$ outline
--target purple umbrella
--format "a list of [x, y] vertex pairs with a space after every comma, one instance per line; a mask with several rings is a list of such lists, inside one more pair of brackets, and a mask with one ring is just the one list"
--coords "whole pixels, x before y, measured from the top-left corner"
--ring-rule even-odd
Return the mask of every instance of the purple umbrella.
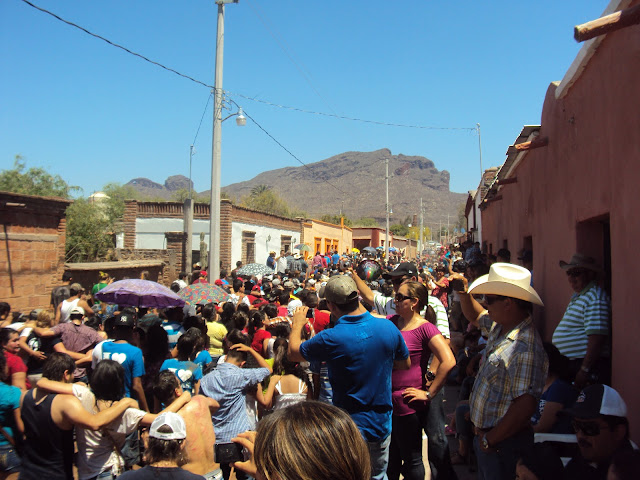
[[103, 289], [96, 294], [96, 298], [101, 301], [120, 305], [150, 308], [159, 308], [182, 307], [185, 305], [185, 301], [168, 288], [158, 283], [152, 281], [137, 279], [126, 279], [114, 282]]

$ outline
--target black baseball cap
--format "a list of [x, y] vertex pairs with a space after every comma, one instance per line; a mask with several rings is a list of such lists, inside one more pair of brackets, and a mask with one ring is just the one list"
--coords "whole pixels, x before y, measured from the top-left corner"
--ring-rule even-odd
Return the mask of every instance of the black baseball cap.
[[411, 262], [401, 262], [395, 269], [390, 272], [383, 274], [382, 276], [385, 280], [389, 280], [395, 278], [405, 276], [413, 277], [419, 275], [415, 264]]

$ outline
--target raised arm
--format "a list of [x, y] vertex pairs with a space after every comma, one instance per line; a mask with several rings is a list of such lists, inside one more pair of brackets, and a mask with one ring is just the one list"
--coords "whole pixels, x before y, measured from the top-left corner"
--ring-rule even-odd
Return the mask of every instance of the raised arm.
[[468, 280], [462, 275], [457, 273], [453, 273], [450, 278], [462, 280], [464, 287], [464, 291], [458, 291], [461, 308], [464, 315], [470, 323], [479, 328], [479, 318], [486, 310], [475, 300], [471, 294], [467, 293], [468, 287]]
[[141, 419], [140, 423], [144, 426], [150, 426], [160, 413], [171, 412], [176, 413], [190, 401], [192, 397], [189, 392], [184, 392], [178, 397], [170, 404], [163, 410], [157, 414], [148, 413]]
[[374, 294], [370, 287], [366, 284], [352, 268], [350, 268], [351, 276], [354, 280], [361, 296], [364, 302], [371, 306], [374, 306]]
[[236, 344], [231, 347], [231, 349], [235, 349], [246, 352], [252, 355], [260, 367], [267, 368], [272, 373], [272, 368], [261, 355], [248, 345], [242, 344]]
[[266, 393], [261, 395], [257, 396], [258, 402], [267, 409], [270, 409], [272, 405], [275, 391], [276, 384], [280, 381], [281, 377], [280, 375], [275, 375], [271, 377]]
[[307, 322], [306, 314], [307, 316], [308, 306], [297, 307], [292, 318], [292, 329], [289, 336], [288, 353], [288, 360], [301, 362], [306, 360], [300, 352], [301, 343], [303, 343], [301, 338], [302, 330]]

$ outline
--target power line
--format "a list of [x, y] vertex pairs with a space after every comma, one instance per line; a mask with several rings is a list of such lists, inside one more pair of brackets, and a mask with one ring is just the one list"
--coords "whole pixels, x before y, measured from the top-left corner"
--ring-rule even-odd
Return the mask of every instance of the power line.
[[[427, 126], [393, 123], [346, 116], [333, 113], [318, 112], [295, 107], [278, 104], [264, 100], [261, 100], [238, 93], [234, 93], [229, 91], [224, 91], [225, 94], [242, 98], [251, 101], [260, 103], [274, 107], [295, 111], [302, 113], [311, 114], [339, 119], [359, 122], [384, 126], [407, 128], [437, 130], [454, 130], [477, 131], [477, 127], [449, 127]], [[112, 46], [120, 49], [149, 63], [209, 89], [215, 89], [215, 87], [148, 58], [108, 39], [100, 35], [94, 33], [45, 9], [33, 4], [28, 0], [20, 0], [37, 10], [47, 14], [68, 25], [76, 28], [93, 37], [101, 40]]]
[[[283, 145], [272, 135], [264, 128], [249, 114], [243, 108], [243, 114], [248, 118], [261, 130], [300, 164], [308, 169], [314, 176], [316, 176], [312, 168], [301, 160], [299, 158]], [[319, 179], [329, 185], [345, 196], [348, 194], [335, 185], [328, 181], [323, 179]], [[237, 106], [238, 106], [236, 102], [231, 101]]]
[[204, 118], [209, 104], [212, 97], [212, 96], [211, 92], [208, 97], [207, 102], [200, 121], [198, 128], [193, 141], [192, 145], [195, 145], [196, 140], [198, 135]]

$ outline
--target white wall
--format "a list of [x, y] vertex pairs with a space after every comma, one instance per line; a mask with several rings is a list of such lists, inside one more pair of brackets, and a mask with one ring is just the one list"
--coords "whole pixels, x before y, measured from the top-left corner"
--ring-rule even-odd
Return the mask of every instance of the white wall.
[[[140, 218], [136, 220], [136, 237], [135, 248], [140, 249], [166, 249], [165, 232], [183, 232], [183, 220], [175, 218], [160, 218], [154, 219]], [[192, 250], [200, 250], [200, 232], [205, 232], [205, 241], [208, 246], [209, 242], [209, 221], [194, 219], [193, 224]]]
[[[292, 230], [291, 231], [251, 224], [236, 222], [232, 222], [232, 231], [231, 266], [235, 267], [236, 262], [242, 260], [242, 232], [245, 231], [255, 232], [255, 259], [256, 263], [266, 263], [267, 258], [271, 250], [275, 251], [278, 255], [282, 247], [281, 242], [281, 236], [291, 236], [293, 244], [300, 243], [300, 232]], [[271, 236], [271, 241], [266, 240]]]

